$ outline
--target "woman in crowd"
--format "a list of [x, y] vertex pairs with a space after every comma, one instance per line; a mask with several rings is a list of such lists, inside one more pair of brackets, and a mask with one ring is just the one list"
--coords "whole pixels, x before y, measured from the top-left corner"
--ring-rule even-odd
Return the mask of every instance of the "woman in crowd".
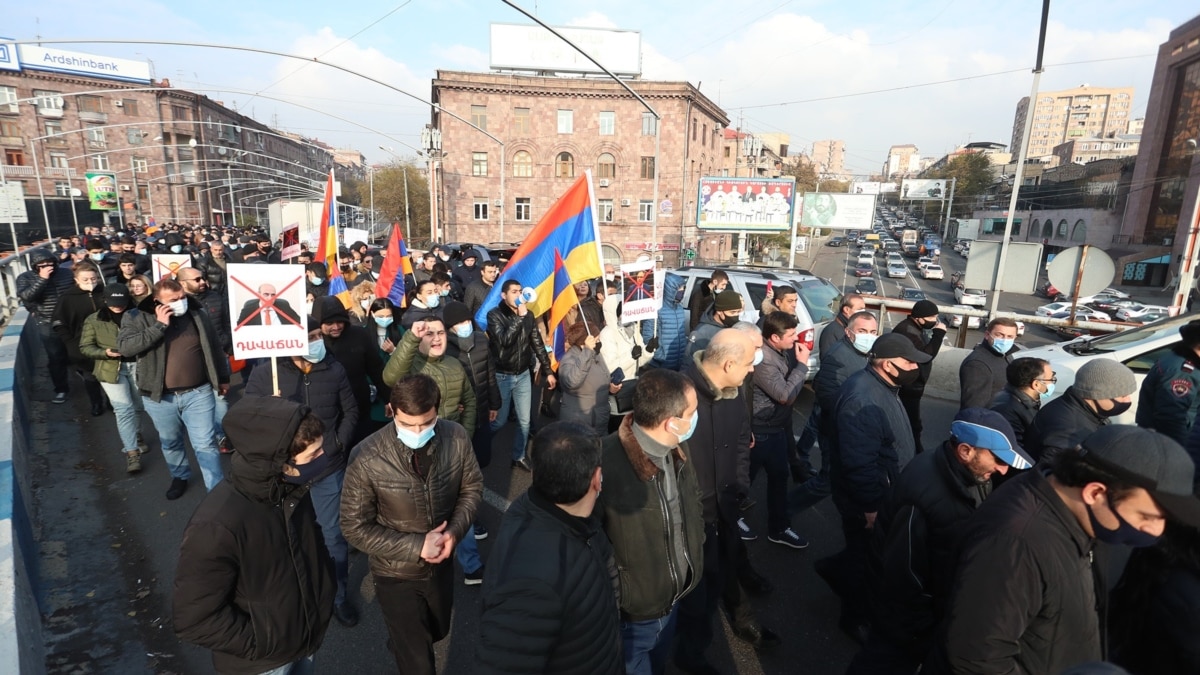
[[568, 349], [558, 367], [558, 379], [562, 392], [559, 420], [579, 423], [591, 426], [601, 435], [607, 435], [609, 413], [608, 394], [614, 394], [621, 389], [621, 384], [612, 384], [609, 370], [604, 358], [597, 350], [597, 337], [589, 334], [585, 322], [579, 321], [568, 326], [565, 332]]
[[[376, 298], [370, 305], [365, 327], [374, 337], [381, 354], [381, 358], [385, 364], [405, 333], [399, 322], [401, 312], [389, 298]], [[378, 392], [371, 408], [371, 419], [378, 427], [392, 420], [385, 411], [386, 402], [389, 398], [389, 392]]]
[[353, 325], [365, 326], [369, 317], [371, 304], [375, 299], [375, 284], [369, 281], [357, 284], [350, 289], [350, 304], [349, 311]]
[[142, 302], [151, 297], [152, 293], [152, 285], [149, 279], [144, 275], [136, 275], [129, 280], [127, 286], [135, 307], [140, 306]]
[[122, 356], [117, 350], [117, 338], [122, 320], [126, 313], [133, 308], [133, 300], [127, 287], [118, 283], [104, 288], [103, 306], [84, 321], [80, 339], [80, 351], [84, 357], [92, 359], [94, 363], [93, 374], [108, 397], [116, 417], [118, 433], [121, 438], [129, 474], [141, 471], [141, 456], [147, 448], [142, 444], [139, 426], [139, 413], [143, 411], [142, 400], [135, 381], [136, 358]]

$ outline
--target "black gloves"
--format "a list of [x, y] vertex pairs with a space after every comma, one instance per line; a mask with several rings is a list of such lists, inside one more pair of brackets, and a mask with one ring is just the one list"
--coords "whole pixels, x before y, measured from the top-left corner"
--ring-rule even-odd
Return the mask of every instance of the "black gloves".
[[634, 360], [638, 359], [642, 356], [643, 352], [642, 347], [638, 345], [634, 345], [631, 351], [631, 355]]
[[659, 340], [657, 335], [649, 340], [646, 344], [646, 350], [653, 352], [658, 348], [659, 344]]

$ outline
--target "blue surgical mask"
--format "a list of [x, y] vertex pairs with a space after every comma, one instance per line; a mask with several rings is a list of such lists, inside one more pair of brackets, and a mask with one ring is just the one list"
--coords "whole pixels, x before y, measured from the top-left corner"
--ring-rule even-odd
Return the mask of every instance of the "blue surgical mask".
[[375, 317], [374, 321], [378, 327], [385, 328], [391, 326], [394, 320], [393, 317]]
[[441, 297], [445, 297], [449, 295], [450, 292], [449, 289], [444, 289], [439, 292], [439, 293]]
[[435, 295], [424, 298], [424, 303], [427, 308], [433, 309], [438, 307], [440, 302], [440, 296]]
[[1000, 354], [1007, 354], [1010, 349], [1014, 346], [1015, 340], [1011, 339], [1001, 339], [993, 338], [992, 343], [993, 349]]
[[323, 339], [315, 341], [309, 343], [309, 349], [307, 354], [302, 356], [304, 359], [312, 363], [318, 363], [324, 359], [326, 355], [326, 347]]
[[398, 440], [406, 446], [413, 449], [421, 448], [428, 444], [435, 434], [436, 424], [432, 424], [431, 426], [419, 433], [413, 432], [406, 429], [396, 428]]
[[454, 327], [454, 332], [457, 337], [464, 339], [470, 338], [473, 334], [473, 326], [469, 321], [458, 326]]
[[862, 333], [854, 334], [853, 344], [855, 349], [861, 353], [869, 353], [878, 337], [877, 335]]
[[760, 348], [755, 350], [755, 354], [754, 359], [752, 366], [758, 366], [763, 361], [764, 355], [763, 350]]
[[1052, 382], [1043, 382], [1046, 388], [1046, 392], [1039, 392], [1039, 399], [1043, 402], [1047, 401], [1053, 396], [1056, 387], [1056, 383]]
[[312, 278], [311, 282], [313, 286], [321, 286], [324, 282], [324, 278], [317, 276]]
[[104, 255], [103, 253], [94, 253], [89, 255], [90, 259], [94, 261], [99, 262], [103, 261]]
[[688, 430], [682, 434], [676, 434], [678, 438], [678, 442], [682, 443], [688, 440], [694, 433], [697, 427], [698, 421], [698, 410], [693, 412], [692, 416], [690, 418], [690, 422]]
[[180, 245], [173, 245], [170, 247], [170, 251], [177, 254], [181, 252], [183, 247]]

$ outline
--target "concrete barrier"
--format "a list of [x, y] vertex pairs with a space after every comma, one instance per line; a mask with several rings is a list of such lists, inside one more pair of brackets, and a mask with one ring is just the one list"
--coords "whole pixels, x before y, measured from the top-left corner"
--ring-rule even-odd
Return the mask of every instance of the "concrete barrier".
[[[33, 501], [27, 465], [29, 430], [29, 394], [39, 346], [35, 323], [29, 322], [27, 312], [21, 308], [9, 320], [0, 339], [0, 420], [10, 420], [10, 433], [0, 435], [0, 673], [36, 674], [45, 672], [45, 654], [41, 615], [36, 594], [38, 559], [32, 524], [37, 520], [28, 510]], [[22, 339], [28, 329], [29, 339]]]

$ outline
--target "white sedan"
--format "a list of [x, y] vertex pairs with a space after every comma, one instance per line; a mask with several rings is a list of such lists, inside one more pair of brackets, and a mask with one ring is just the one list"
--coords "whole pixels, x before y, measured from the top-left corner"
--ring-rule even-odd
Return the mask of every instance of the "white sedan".
[[929, 256], [923, 256], [918, 258], [916, 265], [917, 270], [922, 270], [929, 265], [934, 264], [933, 258]]
[[1149, 314], [1166, 314], [1170, 312], [1166, 306], [1146, 305], [1136, 304], [1136, 305], [1121, 308], [1116, 312], [1115, 316], [1118, 321], [1141, 322], [1143, 317]]
[[1071, 302], [1054, 302], [1039, 307], [1035, 310], [1035, 314], [1038, 316], [1048, 317], [1054, 314], [1064, 311], [1069, 311], [1071, 306]]
[[982, 307], [987, 304], [987, 296], [986, 291], [979, 289], [971, 289], [960, 286], [956, 286], [954, 290], [954, 295], [956, 303], [966, 305], [970, 305]]
[[[952, 328], [957, 328], [961, 327], [964, 318], [962, 314], [953, 314], [947, 313], [944, 317], [944, 322]], [[982, 318], [977, 316], [972, 316], [968, 318], [967, 325], [969, 329], [978, 329], [982, 324]], [[955, 304], [952, 309], [969, 310], [977, 308], [962, 304]]]
[[925, 266], [922, 270], [922, 275], [924, 279], [935, 279], [939, 280], [944, 279], [944, 272], [940, 265], [932, 264], [932, 263]]

